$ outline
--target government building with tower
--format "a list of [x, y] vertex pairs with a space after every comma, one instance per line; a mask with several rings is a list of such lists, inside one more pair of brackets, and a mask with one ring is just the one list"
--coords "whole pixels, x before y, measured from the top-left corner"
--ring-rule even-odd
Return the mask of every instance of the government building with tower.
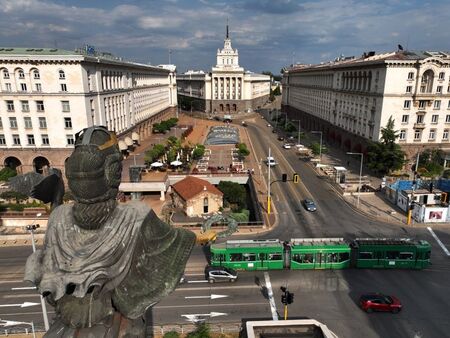
[[231, 114], [251, 111], [260, 108], [269, 100], [270, 92], [270, 76], [259, 74], [244, 70], [239, 64], [238, 50], [232, 47], [227, 24], [226, 33], [226, 37], [224, 41], [224, 47], [217, 50], [217, 57], [216, 66], [211, 68], [211, 72], [207, 73], [203, 71], [187, 71], [186, 73], [177, 75], [177, 83], [180, 107], [181, 106], [185, 109], [200, 110], [210, 114]]

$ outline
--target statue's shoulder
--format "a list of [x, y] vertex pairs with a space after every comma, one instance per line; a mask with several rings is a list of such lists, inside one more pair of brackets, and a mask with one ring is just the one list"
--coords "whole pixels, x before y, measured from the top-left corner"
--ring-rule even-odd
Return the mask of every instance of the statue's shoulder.
[[120, 204], [119, 203], [118, 208], [124, 210], [140, 215], [145, 215], [149, 213], [152, 209], [146, 204], [140, 201], [134, 200], [124, 204]]
[[54, 209], [51, 213], [49, 217], [49, 222], [57, 220], [63, 218], [67, 217], [70, 214], [73, 207], [73, 204], [71, 203], [67, 203], [69, 204], [64, 204], [60, 205]]

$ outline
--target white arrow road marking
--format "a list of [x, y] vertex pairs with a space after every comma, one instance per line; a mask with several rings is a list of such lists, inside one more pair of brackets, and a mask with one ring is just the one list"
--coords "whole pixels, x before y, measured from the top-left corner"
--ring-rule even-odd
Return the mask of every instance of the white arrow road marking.
[[39, 305], [39, 303], [27, 302], [25, 302], [21, 304], [6, 304], [0, 305], [0, 307], [20, 307], [22, 308], [29, 307], [37, 305]]
[[443, 250], [447, 256], [450, 256], [450, 252], [449, 251], [444, 245], [434, 232], [431, 228], [432, 227], [427, 227], [428, 230], [440, 246]]
[[213, 299], [229, 297], [228, 295], [220, 295], [212, 294], [208, 296], [185, 296], [185, 299]]
[[196, 321], [201, 320], [202, 317], [215, 317], [229, 315], [226, 313], [215, 312], [211, 312], [207, 314], [184, 314], [180, 316], [184, 317], [190, 321]]
[[36, 286], [32, 286], [30, 287], [14, 287], [10, 289], [12, 290], [29, 290], [36, 289]]
[[206, 283], [209, 281], [207, 280], [194, 280], [190, 281], [187, 281], [187, 283]]

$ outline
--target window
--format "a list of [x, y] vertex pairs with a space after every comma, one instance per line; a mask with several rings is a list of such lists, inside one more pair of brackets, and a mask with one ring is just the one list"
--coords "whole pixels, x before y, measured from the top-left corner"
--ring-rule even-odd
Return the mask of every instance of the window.
[[439, 75], [438, 79], [440, 80], [444, 80], [445, 78], [445, 72], [440, 72]]
[[372, 259], [373, 257], [373, 253], [371, 252], [360, 252], [359, 255], [359, 259]]
[[408, 75], [408, 80], [413, 80], [414, 78], [414, 72], [409, 72]]
[[0, 134], [0, 146], [2, 145], [6, 145], [6, 141], [5, 136], [6, 135]]
[[424, 100], [420, 100], [419, 103], [419, 109], [425, 109], [426, 107], [427, 101]]
[[419, 130], [415, 130], [414, 135], [414, 140], [420, 140], [421, 138], [421, 131]]
[[3, 123], [1, 117], [0, 118], [0, 129], [3, 129]]
[[417, 118], [416, 123], [420, 124], [423, 123], [424, 117], [424, 115], [417, 115]]
[[446, 123], [450, 123], [450, 115], [446, 115], [446, 120], [445, 121]]
[[7, 111], [9, 112], [13, 112], [15, 110], [14, 107], [14, 102], [12, 100], [8, 100], [6, 101]]
[[243, 260], [246, 261], [256, 261], [256, 254], [252, 253], [244, 253], [243, 256]]
[[429, 136], [429, 140], [435, 140], [436, 134], [436, 129], [430, 129]]
[[41, 139], [42, 137], [42, 144], [45, 145], [49, 145], [49, 138], [47, 134], [42, 134]]
[[439, 115], [435, 114], [437, 115], [432, 115], [431, 123], [435, 123], [434, 124], [438, 123], [438, 121]]
[[63, 92], [67, 92], [67, 85], [63, 83], [63, 84], [60, 85], [62, 93]]
[[439, 100], [435, 100], [434, 103], [434, 109], [440, 109], [441, 101]]
[[411, 103], [411, 101], [409, 100], [405, 100], [404, 103], [404, 109], [410, 109]]
[[404, 140], [406, 139], [406, 135], [407, 131], [404, 129], [402, 130], [400, 130], [399, 139], [400, 140]]
[[74, 136], [72, 135], [66, 135], [67, 145], [74, 145]]
[[397, 251], [386, 251], [386, 259], [398, 259], [399, 257], [399, 252]]
[[240, 253], [231, 253], [230, 256], [230, 261], [242, 261], [242, 254]]
[[[447, 106], [447, 109], [450, 109], [450, 99]], [[449, 92], [450, 92], [450, 91], [449, 90]]]
[[442, 86], [437, 86], [436, 91], [438, 93], [442, 93]]
[[38, 70], [34, 70], [33, 73], [34, 80], [35, 79], [40, 79], [40, 74]]
[[21, 83], [20, 85], [21, 87], [21, 91], [27, 91], [27, 85], [25, 83]]
[[62, 80], [66, 78], [65, 76], [65, 72], [62, 70], [60, 70], [59, 73], [59, 79]]
[[448, 140], [449, 134], [449, 129], [444, 129], [442, 139], [444, 140]]
[[339, 262], [341, 262], [349, 260], [350, 256], [349, 258], [349, 253], [339, 253]]
[[405, 124], [409, 122], [409, 115], [403, 115], [402, 118], [402, 123], [406, 123]]
[[12, 135], [13, 137], [13, 145], [19, 145], [21, 144], [20, 140], [20, 136], [18, 134], [14, 134]]
[[406, 89], [406, 93], [411, 93], [412, 91], [412, 86], [407, 86]]
[[16, 117], [9, 117], [10, 124], [10, 128], [12, 129], [16, 129], [18, 128], [17, 121]]
[[72, 122], [70, 117], [66, 117], [65, 119], [64, 117], [65, 128], [68, 129], [72, 128]]
[[70, 106], [69, 101], [61, 101], [62, 107], [62, 111], [65, 112], [70, 112]]
[[42, 92], [42, 87], [40, 83], [36, 83], [35, 86], [36, 93], [37, 92]]
[[38, 113], [39, 112], [43, 112], [45, 111], [44, 102], [42, 101], [36, 101], [36, 105]]
[[27, 101], [21, 101], [22, 112], [29, 112], [30, 110], [29, 106], [29, 102]]
[[10, 76], [8, 70], [4, 69], [6, 70], [3, 70], [3, 78], [6, 79], [10, 79]]
[[5, 83], [5, 91], [10, 92], [12, 91], [11, 83]]
[[35, 145], [35, 141], [34, 136], [33, 134], [28, 134], [27, 137], [28, 145]]
[[268, 260], [274, 261], [278, 260], [282, 260], [282, 255], [278, 253], [273, 253], [275, 254], [269, 254], [268, 256]]
[[26, 130], [27, 129], [32, 129], [32, 122], [31, 117], [24, 117], [24, 122]]
[[19, 70], [18, 73], [19, 80], [20, 79], [25, 79], [25, 75], [23, 70]]
[[47, 127], [46, 118], [44, 117], [39, 117], [39, 128], [42, 129], [46, 129]]

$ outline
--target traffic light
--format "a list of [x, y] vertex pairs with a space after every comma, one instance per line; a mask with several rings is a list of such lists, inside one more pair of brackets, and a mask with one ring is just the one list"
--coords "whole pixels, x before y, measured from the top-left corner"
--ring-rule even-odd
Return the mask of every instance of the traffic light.
[[283, 293], [281, 296], [281, 300], [282, 304], [286, 305], [288, 304], [287, 301], [286, 293]]
[[299, 181], [299, 175], [296, 173], [294, 173], [293, 176], [293, 181], [294, 183], [298, 183]]
[[287, 182], [287, 174], [282, 174], [282, 182]]
[[286, 298], [287, 304], [292, 304], [294, 300], [294, 293], [288, 292], [287, 291], [287, 296]]

